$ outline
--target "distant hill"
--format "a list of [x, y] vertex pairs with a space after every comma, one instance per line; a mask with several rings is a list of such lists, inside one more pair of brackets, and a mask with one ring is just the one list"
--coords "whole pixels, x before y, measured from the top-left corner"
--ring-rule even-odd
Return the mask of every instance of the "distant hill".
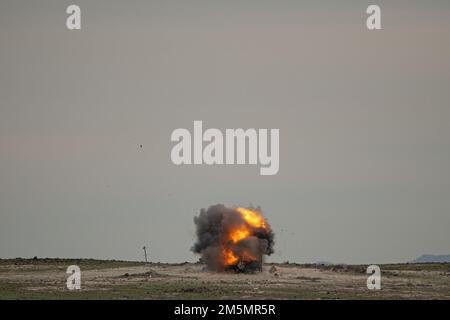
[[411, 261], [411, 263], [450, 263], [450, 255], [431, 255], [425, 254]]

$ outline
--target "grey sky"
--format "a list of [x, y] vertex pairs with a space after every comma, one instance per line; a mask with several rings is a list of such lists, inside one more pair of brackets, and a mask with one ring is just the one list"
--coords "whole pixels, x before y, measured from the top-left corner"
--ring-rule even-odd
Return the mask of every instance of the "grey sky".
[[[151, 260], [172, 262], [197, 259], [189, 250], [194, 240], [193, 216], [203, 207], [218, 203], [245, 206], [251, 203], [262, 207], [277, 235], [273, 260], [379, 263], [408, 260], [424, 253], [450, 253], [450, 1], [48, 1], [0, 0], [0, 257], [81, 257], [142, 259], [141, 246], [147, 244]], [[277, 176], [260, 176], [258, 166], [174, 166], [170, 159], [170, 133], [178, 127], [192, 130], [193, 120], [203, 120], [205, 128], [280, 128], [280, 170]], [[365, 7], [375, 2], [381, 5], [383, 31], [370, 32], [365, 28]], [[74, 2], [82, 8], [82, 31], [67, 31], [65, 8]]]

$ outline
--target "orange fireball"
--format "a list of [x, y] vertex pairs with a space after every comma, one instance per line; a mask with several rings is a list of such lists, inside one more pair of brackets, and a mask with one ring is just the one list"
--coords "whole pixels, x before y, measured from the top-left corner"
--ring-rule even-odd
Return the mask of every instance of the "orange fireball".
[[247, 226], [243, 225], [239, 227], [239, 228], [231, 230], [229, 237], [233, 242], [235, 244], [239, 241], [246, 238], [251, 235], [250, 231]]
[[236, 265], [240, 260], [251, 261], [257, 260], [257, 258], [252, 255], [246, 250], [239, 252], [239, 256], [236, 256], [232, 248], [235, 245], [240, 241], [254, 235], [253, 233], [255, 228], [262, 228], [267, 229], [268, 227], [262, 215], [259, 211], [239, 207], [234, 210], [240, 214], [244, 221], [244, 223], [234, 227], [226, 234], [222, 248], [222, 256], [225, 266], [226, 267]]
[[244, 208], [236, 208], [236, 212], [237, 210], [241, 215], [244, 220], [251, 226], [257, 228], [266, 228], [266, 224], [264, 219], [260, 212]]

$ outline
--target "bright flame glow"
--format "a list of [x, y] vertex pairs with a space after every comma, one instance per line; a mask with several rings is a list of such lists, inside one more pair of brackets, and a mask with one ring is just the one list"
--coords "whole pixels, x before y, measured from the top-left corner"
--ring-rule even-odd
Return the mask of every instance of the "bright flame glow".
[[250, 225], [257, 228], [265, 228], [266, 226], [264, 219], [260, 213], [259, 212], [244, 208], [236, 208], [236, 209], [241, 215], [246, 222]]
[[266, 229], [267, 225], [262, 214], [258, 211], [254, 211], [250, 209], [242, 208], [234, 208], [241, 216], [245, 222], [245, 223], [238, 226], [229, 231], [228, 235], [225, 237], [224, 242], [222, 249], [222, 256], [225, 266], [229, 266], [236, 265], [239, 261], [241, 259], [245, 261], [255, 261], [259, 258], [253, 256], [251, 253], [246, 250], [239, 252], [239, 256], [236, 256], [230, 246], [237, 244], [240, 241], [244, 239], [253, 235], [253, 228], [262, 228]]
[[235, 244], [239, 241], [246, 238], [246, 237], [250, 236], [250, 230], [244, 225], [243, 225], [237, 229], [232, 230], [229, 236], [230, 236], [230, 238]]
[[231, 250], [232, 249], [227, 249], [223, 248], [222, 253], [224, 258], [224, 262], [226, 266], [228, 266], [233, 265], [237, 263], [239, 259], [235, 256]]

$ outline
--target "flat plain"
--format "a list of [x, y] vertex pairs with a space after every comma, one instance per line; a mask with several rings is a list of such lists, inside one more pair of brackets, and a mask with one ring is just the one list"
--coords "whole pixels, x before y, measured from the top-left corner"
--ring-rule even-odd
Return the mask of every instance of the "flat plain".
[[[265, 263], [262, 272], [251, 273], [217, 272], [207, 271], [203, 264], [186, 262], [177, 264], [85, 259], [2, 259], [0, 263], [0, 299], [446, 299], [450, 299], [450, 263], [404, 264], [390, 264], [380, 265], [382, 275], [381, 282], [381, 290], [368, 290], [366, 284], [368, 275], [366, 271], [367, 265], [328, 265], [285, 263]], [[81, 290], [69, 291], [66, 286], [67, 276], [66, 270], [69, 265], [78, 265], [81, 270]]]

